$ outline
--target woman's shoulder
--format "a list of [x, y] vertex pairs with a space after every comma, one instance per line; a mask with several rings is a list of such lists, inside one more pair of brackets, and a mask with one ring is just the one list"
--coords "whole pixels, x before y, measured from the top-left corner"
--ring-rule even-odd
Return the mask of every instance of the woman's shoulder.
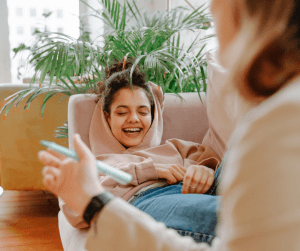
[[289, 141], [291, 138], [300, 137], [300, 100], [299, 96], [300, 90], [300, 77], [296, 79], [272, 96], [250, 110], [238, 124], [230, 140], [231, 144], [235, 141], [240, 145], [247, 145], [247, 148], [255, 145], [257, 149], [263, 146], [263, 141], [267, 142], [269, 147], [271, 143], [274, 147], [284, 141]]

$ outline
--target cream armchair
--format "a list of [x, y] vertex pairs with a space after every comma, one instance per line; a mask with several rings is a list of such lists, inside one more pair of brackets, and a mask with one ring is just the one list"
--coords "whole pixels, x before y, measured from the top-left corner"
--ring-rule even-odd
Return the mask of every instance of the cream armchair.
[[[201, 94], [203, 103], [202, 104], [197, 93], [182, 93], [181, 96], [185, 99], [183, 100], [173, 94], [166, 94], [165, 96], [163, 116], [164, 127], [163, 132], [162, 143], [171, 138], [177, 138], [201, 143], [209, 127], [205, 104], [206, 98], [204, 93]], [[92, 115], [96, 105], [95, 101], [96, 95], [77, 94], [70, 97], [68, 109], [69, 135], [69, 139], [71, 139], [75, 133], [79, 133], [86, 145], [90, 147], [89, 140], [89, 131]], [[87, 229], [77, 229], [71, 226], [61, 210], [59, 213], [59, 227], [62, 243], [65, 251], [85, 251], [85, 244]], [[69, 148], [74, 150], [73, 144], [72, 140], [69, 140]]]

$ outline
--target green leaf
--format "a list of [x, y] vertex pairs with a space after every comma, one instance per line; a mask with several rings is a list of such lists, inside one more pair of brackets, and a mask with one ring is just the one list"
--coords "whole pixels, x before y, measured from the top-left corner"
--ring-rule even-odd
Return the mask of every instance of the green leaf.
[[206, 76], [202, 65], [200, 68], [201, 69], [201, 73], [203, 84], [203, 90], [206, 94], [207, 83], [206, 85]]
[[64, 55], [64, 48], [62, 45], [59, 50], [57, 62], [57, 65], [55, 74], [56, 78], [56, 85], [57, 83], [60, 78], [61, 74], [62, 62]]
[[50, 81], [49, 86], [51, 86], [52, 81], [55, 74], [55, 69], [57, 65], [57, 59], [59, 51], [58, 48], [54, 53], [53, 58], [51, 62], [50, 77]]
[[55, 92], [54, 94], [52, 90], [51, 92], [47, 92], [47, 93], [44, 99], [43, 103], [41, 107], [42, 112], [41, 114], [41, 118], [43, 118], [44, 114], [45, 107], [46, 103], [52, 96], [56, 94]]
[[122, 17], [119, 28], [121, 30], [125, 30], [126, 22], [126, 6], [124, 6], [122, 14]]
[[50, 68], [51, 60], [52, 62], [53, 52], [51, 52], [47, 57], [47, 61], [44, 65], [43, 64], [42, 71], [40, 79], [40, 83], [43, 83], [44, 80], [46, 75]]
[[64, 58], [62, 64], [63, 66], [61, 71], [61, 75], [64, 76], [66, 75], [66, 72], [65, 72], [67, 68], [68, 57], [69, 53], [69, 45], [70, 47], [69, 43], [66, 43], [64, 49]]
[[68, 75], [67, 77], [68, 79], [78, 94], [79, 92], [80, 94], [80, 92], [78, 88], [73, 81]]

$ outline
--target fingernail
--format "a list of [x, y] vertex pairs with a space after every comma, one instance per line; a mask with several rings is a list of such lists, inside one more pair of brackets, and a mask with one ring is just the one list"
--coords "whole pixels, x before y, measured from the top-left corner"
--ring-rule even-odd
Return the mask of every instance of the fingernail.
[[44, 174], [46, 172], [47, 168], [46, 165], [42, 170], [42, 174]]
[[43, 154], [40, 150], [40, 152], [38, 152], [38, 158], [41, 159], [43, 158]]
[[182, 194], [187, 194], [188, 193], [185, 189], [184, 191], [183, 189]]

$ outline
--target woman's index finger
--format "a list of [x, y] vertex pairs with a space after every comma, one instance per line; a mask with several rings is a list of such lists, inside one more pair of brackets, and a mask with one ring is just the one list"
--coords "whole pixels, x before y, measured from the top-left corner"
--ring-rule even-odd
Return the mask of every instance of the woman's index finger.
[[75, 150], [80, 160], [86, 158], [94, 157], [94, 156], [91, 151], [86, 144], [82, 141], [80, 136], [79, 134], [75, 134], [73, 137], [74, 144]]
[[62, 161], [67, 158], [66, 156], [60, 153], [59, 153], [52, 149], [48, 148], [47, 147], [47, 152], [51, 154], [57, 158]]
[[62, 160], [61, 160], [52, 154], [48, 152], [43, 150], [38, 153], [38, 157], [41, 162], [45, 165], [51, 165], [49, 166], [59, 167], [61, 163]]

